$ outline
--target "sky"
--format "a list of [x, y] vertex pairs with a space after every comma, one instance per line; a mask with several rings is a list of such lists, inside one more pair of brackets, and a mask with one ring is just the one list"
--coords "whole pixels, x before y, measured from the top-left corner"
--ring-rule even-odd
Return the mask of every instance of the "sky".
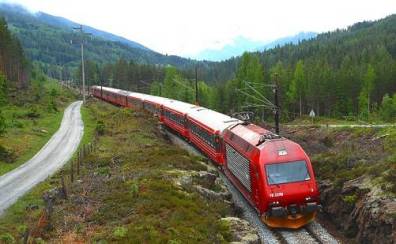
[[346, 27], [363, 20], [375, 20], [396, 13], [396, 0], [289, 0], [110, 0], [0, 0], [0, 2], [18, 3], [32, 11], [40, 11], [57, 16], [61, 16], [76, 22], [119, 35], [139, 43], [158, 52], [183, 56], [193, 56], [206, 49], [220, 49], [225, 45], [232, 43], [239, 35], [255, 41], [271, 41], [282, 37], [291, 36], [303, 31], [324, 32]]

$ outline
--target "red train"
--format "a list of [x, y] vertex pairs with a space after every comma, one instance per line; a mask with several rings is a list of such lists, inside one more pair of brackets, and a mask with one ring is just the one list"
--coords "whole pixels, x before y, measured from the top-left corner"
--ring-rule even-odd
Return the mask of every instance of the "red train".
[[119, 106], [129, 107], [133, 109], [143, 109], [157, 115], [162, 123], [179, 134], [202, 151], [223, 170], [225, 174], [255, 209], [263, 221], [270, 227], [289, 228], [299, 228], [310, 222], [315, 216], [319, 208], [319, 194], [312, 166], [309, 158], [302, 148], [296, 143], [253, 124], [250, 124], [206, 108], [170, 99], [106, 87], [92, 86], [91, 93], [96, 97]]

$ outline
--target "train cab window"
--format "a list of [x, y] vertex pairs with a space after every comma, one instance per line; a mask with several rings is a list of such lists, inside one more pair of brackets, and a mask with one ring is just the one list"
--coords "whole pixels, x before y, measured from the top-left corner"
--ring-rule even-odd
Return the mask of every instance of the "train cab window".
[[305, 161], [293, 161], [295, 162], [278, 163], [265, 165], [266, 175], [267, 173], [268, 182], [270, 185], [277, 184], [297, 182], [305, 181], [310, 179], [310, 175], [308, 171], [307, 166]]

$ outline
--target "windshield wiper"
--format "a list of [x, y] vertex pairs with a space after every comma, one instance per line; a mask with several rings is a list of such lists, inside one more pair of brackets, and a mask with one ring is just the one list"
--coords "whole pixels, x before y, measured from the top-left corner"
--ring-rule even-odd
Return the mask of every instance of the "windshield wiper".
[[276, 183], [276, 182], [269, 174], [268, 177], [272, 182], [271, 186], [272, 185], [276, 185], [279, 189], [280, 188], [279, 183]]

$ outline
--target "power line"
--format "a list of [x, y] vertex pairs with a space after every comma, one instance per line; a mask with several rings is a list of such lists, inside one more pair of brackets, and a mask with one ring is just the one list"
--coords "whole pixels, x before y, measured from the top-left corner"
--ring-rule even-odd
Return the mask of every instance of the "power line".
[[236, 89], [236, 90], [244, 95], [245, 95], [262, 103], [265, 103], [265, 101], [248, 93], [244, 91], [241, 89]]
[[261, 97], [263, 98], [261, 99], [264, 99], [268, 104], [272, 104], [273, 105], [265, 96], [258, 91], [254, 87], [249, 84], [249, 82], [245, 81], [245, 84], [252, 90]]
[[193, 91], [194, 91], [194, 89], [190, 87], [175, 79], [172, 80], [177, 83], [187, 89], [189, 89]]

